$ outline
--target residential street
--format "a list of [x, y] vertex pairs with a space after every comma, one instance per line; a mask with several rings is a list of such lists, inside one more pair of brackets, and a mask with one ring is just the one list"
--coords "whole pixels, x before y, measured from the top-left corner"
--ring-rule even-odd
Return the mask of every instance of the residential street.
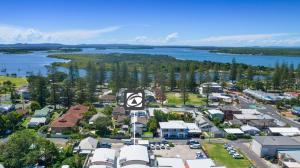
[[[266, 104], [258, 104], [264, 108], [262, 108], [257, 109], [257, 110], [262, 113], [267, 114], [282, 122], [287, 123], [292, 126], [300, 128], [300, 123], [286, 118], [282, 116], [278, 113], [277, 109], [276, 109], [270, 105]], [[249, 108], [249, 105], [251, 105], [255, 103], [251, 100], [246, 99], [243, 97], [239, 96], [238, 98], [240, 103], [241, 108]]]

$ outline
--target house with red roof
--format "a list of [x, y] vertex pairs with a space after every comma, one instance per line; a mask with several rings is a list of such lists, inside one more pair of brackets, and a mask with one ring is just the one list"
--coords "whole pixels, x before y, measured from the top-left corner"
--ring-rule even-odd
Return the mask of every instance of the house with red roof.
[[79, 104], [71, 107], [70, 107], [68, 111], [60, 117], [55, 120], [50, 124], [51, 132], [60, 133], [61, 133], [72, 130], [72, 128], [76, 126], [83, 117], [84, 113], [88, 112], [89, 108], [89, 107], [82, 105]]

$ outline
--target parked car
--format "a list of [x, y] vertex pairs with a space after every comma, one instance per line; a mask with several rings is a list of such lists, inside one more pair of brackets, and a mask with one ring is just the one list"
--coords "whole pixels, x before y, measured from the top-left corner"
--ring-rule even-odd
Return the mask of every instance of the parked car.
[[129, 139], [124, 139], [123, 141], [124, 145], [133, 145], [133, 140]]
[[165, 149], [165, 145], [164, 144], [160, 144], [160, 147], [161, 149]]
[[187, 143], [187, 145], [198, 144], [199, 144], [199, 142], [195, 140], [188, 140]]
[[170, 148], [170, 145], [168, 144], [165, 145], [167, 150], [171, 149]]
[[156, 144], [156, 150], [160, 150], [160, 145], [158, 144]]
[[234, 150], [230, 150], [228, 153], [231, 155], [237, 154], [238, 153]]
[[190, 149], [200, 149], [201, 147], [201, 145], [199, 144], [191, 144], [193, 145], [189, 145]]
[[236, 159], [243, 159], [243, 156], [237, 153], [235, 154], [233, 154], [232, 157]]
[[154, 144], [150, 144], [150, 148], [151, 150], [155, 150], [156, 149]]
[[105, 143], [101, 143], [100, 146], [100, 148], [111, 148], [113, 146], [109, 143], [103, 142]]

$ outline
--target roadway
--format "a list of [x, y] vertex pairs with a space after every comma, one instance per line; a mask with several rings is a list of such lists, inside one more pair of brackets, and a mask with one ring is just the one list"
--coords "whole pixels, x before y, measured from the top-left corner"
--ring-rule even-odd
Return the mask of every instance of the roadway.
[[281, 115], [280, 114], [276, 108], [271, 105], [267, 104], [259, 104], [255, 102], [256, 101], [250, 98], [250, 99], [243, 98], [245, 97], [238, 96], [239, 101], [240, 103], [240, 107], [243, 108], [249, 108], [249, 105], [256, 104], [262, 107], [263, 108], [258, 108], [257, 110], [262, 113], [267, 114], [280, 121], [290, 125], [291, 126], [300, 128], [300, 123], [286, 118]]

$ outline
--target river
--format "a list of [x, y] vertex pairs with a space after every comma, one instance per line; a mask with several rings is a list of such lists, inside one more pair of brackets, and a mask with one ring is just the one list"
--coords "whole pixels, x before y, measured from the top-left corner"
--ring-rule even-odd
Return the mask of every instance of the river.
[[[152, 54], [167, 55], [172, 56], [178, 59], [188, 60], [207, 61], [213, 61], [215, 62], [230, 63], [234, 57], [238, 63], [242, 63], [252, 65], [258, 65], [270, 67], [274, 67], [277, 62], [280, 63], [286, 62], [287, 63], [294, 63], [296, 67], [300, 62], [300, 57], [286, 56], [275, 56], [257, 55], [227, 54], [211, 53], [205, 50], [195, 50], [188, 48], [164, 48], [142, 49], [109, 49], [99, 50], [92, 48], [84, 48], [80, 53], [101, 53], [105, 54], [110, 53], [129, 53]], [[51, 58], [47, 57], [48, 53], [39, 51], [26, 54], [8, 54], [0, 53], [0, 70], [6, 69], [6, 72], [0, 72], [0, 75], [10, 74], [14, 73], [18, 76], [26, 76], [30, 72], [37, 74], [37, 73], [46, 74], [47, 71], [45, 65], [48, 65], [54, 62], [65, 62], [66, 60]]]

